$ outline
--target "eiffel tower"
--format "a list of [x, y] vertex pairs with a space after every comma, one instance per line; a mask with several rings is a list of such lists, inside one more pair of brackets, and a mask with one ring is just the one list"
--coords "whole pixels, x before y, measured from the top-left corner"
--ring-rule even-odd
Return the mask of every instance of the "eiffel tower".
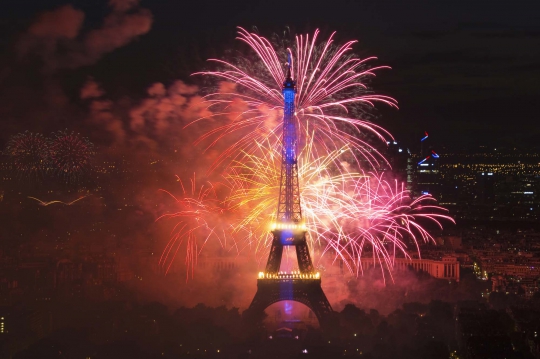
[[[264, 272], [259, 272], [255, 297], [245, 314], [253, 318], [260, 317], [266, 308], [272, 304], [280, 301], [289, 300], [302, 303], [311, 309], [316, 316], [323, 331], [331, 324], [333, 311], [322, 289], [320, 274], [315, 271], [310, 255], [306, 240], [306, 227], [303, 221], [301, 208], [297, 158], [297, 134], [294, 120], [295, 112], [295, 104], [296, 84], [291, 77], [291, 62], [289, 57], [287, 76], [283, 84], [284, 106], [281, 173], [279, 198], [276, 221], [272, 226], [273, 238], [267, 264]], [[280, 271], [283, 251], [285, 246], [295, 246], [299, 270], [289, 273]]]

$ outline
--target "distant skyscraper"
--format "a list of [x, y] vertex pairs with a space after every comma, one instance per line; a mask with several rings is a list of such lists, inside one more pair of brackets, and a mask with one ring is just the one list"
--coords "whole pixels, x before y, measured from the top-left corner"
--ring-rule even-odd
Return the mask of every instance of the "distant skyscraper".
[[490, 172], [480, 172], [482, 173], [477, 173], [476, 177], [477, 187], [477, 202], [483, 204], [493, 204], [495, 200], [495, 189], [496, 177], [494, 173]]
[[416, 164], [415, 182], [413, 194], [415, 196], [430, 194], [436, 198], [440, 195], [441, 189], [439, 166], [439, 155], [433, 148], [431, 139], [426, 131], [420, 140], [420, 151], [417, 163]]

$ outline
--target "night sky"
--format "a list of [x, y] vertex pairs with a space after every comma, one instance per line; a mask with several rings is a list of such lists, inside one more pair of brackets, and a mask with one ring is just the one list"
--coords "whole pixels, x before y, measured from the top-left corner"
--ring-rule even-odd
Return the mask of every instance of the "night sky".
[[[77, 129], [95, 142], [112, 145], [111, 126], [129, 128], [126, 112], [145, 97], [147, 88], [158, 81], [168, 86], [179, 80], [189, 84], [194, 81], [188, 75], [204, 66], [206, 57], [220, 56], [229, 48], [242, 46], [234, 40], [236, 25], [251, 29], [255, 26], [263, 36], [282, 31], [287, 26], [298, 34], [320, 28], [324, 38], [336, 29], [338, 42], [357, 38], [355, 50], [360, 56], [377, 56], [380, 64], [390, 65], [393, 70], [381, 71], [372, 85], [378, 92], [395, 97], [399, 101], [400, 111], [381, 109], [378, 121], [400, 140], [413, 143], [426, 129], [437, 143], [451, 147], [485, 144], [535, 145], [539, 131], [536, 105], [540, 80], [540, 3], [536, 1], [326, 1], [184, 1], [176, 0], [130, 1], [111, 1], [122, 15], [112, 15], [106, 0], [70, 1], [9, 1], [3, 1], [0, 16], [0, 144], [4, 144], [10, 135], [23, 130], [47, 132], [63, 128]], [[109, 131], [100, 132], [88, 119], [92, 110], [80, 95], [82, 87], [92, 78], [114, 105], [114, 122], [101, 122]], [[36, 39], [36, 24], [45, 11], [56, 11], [63, 6], [66, 10], [64, 28], [63, 38], [49, 28]], [[117, 21], [118, 30], [102, 31], [104, 21]], [[139, 22], [123, 23], [121, 17], [135, 14], [140, 17]], [[103, 43], [99, 36], [118, 39]], [[89, 39], [93, 30], [95, 37], [93, 45]]]

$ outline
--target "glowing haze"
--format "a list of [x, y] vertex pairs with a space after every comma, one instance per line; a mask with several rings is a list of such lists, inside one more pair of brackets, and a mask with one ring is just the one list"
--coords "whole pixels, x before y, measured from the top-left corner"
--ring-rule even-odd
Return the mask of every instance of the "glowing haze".
[[[183, 190], [182, 198], [174, 197], [180, 209], [163, 217], [180, 218], [162, 257], [162, 264], [167, 271], [182, 244], [186, 263], [193, 271], [193, 261], [211, 237], [224, 244], [230, 238], [231, 248], [239, 253], [247, 249], [257, 253], [260, 260], [265, 260], [277, 204], [279, 188], [283, 104], [282, 85], [286, 75], [285, 59], [291, 57], [293, 78], [297, 83], [295, 122], [300, 134], [299, 176], [301, 181], [302, 203], [311, 249], [318, 259], [326, 255], [342, 261], [352, 274], [362, 274], [361, 260], [365, 256], [374, 257], [381, 265], [381, 270], [391, 269], [396, 255], [408, 257], [410, 249], [419, 253], [419, 243], [434, 240], [421, 223], [432, 222], [442, 229], [441, 220], [453, 221], [443, 208], [435, 205], [436, 201], [428, 195], [413, 200], [400, 182], [389, 180], [376, 171], [382, 163], [389, 164], [376, 147], [393, 138], [389, 132], [369, 120], [369, 108], [378, 103], [398, 108], [394, 98], [374, 93], [365, 82], [386, 66], [369, 67], [369, 63], [376, 58], [360, 59], [351, 52], [354, 40], [341, 45], [334, 45], [334, 33], [325, 41], [319, 42], [319, 30], [312, 35], [298, 35], [290, 48], [274, 44], [265, 38], [239, 28], [238, 39], [248, 45], [252, 54], [232, 62], [216, 59], [209, 60], [219, 68], [195, 74], [215, 78], [219, 83], [204, 98], [211, 113], [192, 122], [186, 128], [204, 123], [210, 127], [195, 143], [205, 143], [206, 149], [225, 148], [211, 163], [206, 173], [218, 174], [229, 191], [219, 205], [211, 186], [197, 188], [193, 179], [190, 191]], [[228, 212], [228, 223], [211, 221], [218, 213]]]

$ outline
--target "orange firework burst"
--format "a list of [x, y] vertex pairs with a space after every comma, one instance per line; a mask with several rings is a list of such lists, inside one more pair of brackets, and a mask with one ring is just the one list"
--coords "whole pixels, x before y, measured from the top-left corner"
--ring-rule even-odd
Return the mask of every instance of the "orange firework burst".
[[187, 191], [181, 180], [177, 176], [182, 188], [182, 192], [181, 196], [176, 196], [165, 190], [161, 190], [169, 195], [174, 200], [178, 210], [174, 212], [162, 214], [157, 220], [166, 218], [173, 219], [177, 221], [172, 229], [170, 238], [160, 257], [159, 265], [164, 269], [165, 274], [168, 273], [177, 255], [182, 248], [185, 253], [185, 264], [188, 269], [187, 274], [187, 279], [194, 274], [194, 268], [197, 261], [197, 257], [209, 240], [215, 239], [222, 243], [223, 236], [218, 235], [216, 228], [217, 218], [223, 211], [216, 194], [214, 186], [208, 182], [200, 186], [196, 185], [195, 174], [190, 181], [191, 186]]

